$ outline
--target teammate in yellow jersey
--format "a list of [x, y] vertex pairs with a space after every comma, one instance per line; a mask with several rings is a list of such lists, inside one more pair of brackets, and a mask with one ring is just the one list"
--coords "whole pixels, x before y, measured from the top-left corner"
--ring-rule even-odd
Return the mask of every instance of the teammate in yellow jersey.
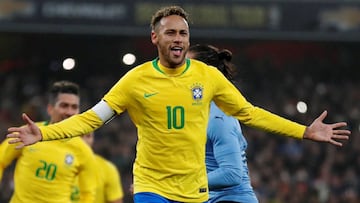
[[[1, 182], [5, 168], [4, 167], [0, 165], [0, 185], [1, 183]], [[1, 158], [4, 153], [5, 144], [0, 144], [0, 156]]]
[[[122, 203], [124, 194], [123, 193], [123, 189], [121, 183], [121, 178], [117, 168], [114, 164], [106, 159], [99, 155], [95, 154], [96, 162], [96, 166], [99, 179], [96, 192], [96, 198], [95, 203]], [[74, 185], [73, 189], [74, 193], [70, 196], [73, 203], [79, 203], [78, 192], [82, 190], [78, 185]], [[89, 146], [93, 146], [94, 140], [94, 133], [92, 132], [83, 136], [82, 137]]]
[[[7, 140], [3, 141], [1, 145], [2, 152], [0, 155], [0, 171], [2, 171], [16, 159], [16, 163], [14, 177], [14, 191], [10, 203], [63, 203], [70, 202], [71, 186], [77, 176], [79, 180], [79, 184], [83, 188], [80, 195], [81, 202], [93, 202], [95, 198], [96, 178], [88, 178], [95, 176], [96, 172], [95, 157], [90, 147], [79, 137], [75, 137], [69, 139], [57, 140], [46, 142], [40, 142], [30, 146], [25, 147], [19, 150], [15, 149], [15, 145], [10, 145]], [[36, 123], [35, 126], [46, 126], [55, 123], [79, 113], [79, 105], [80, 101], [79, 94], [79, 88], [77, 84], [66, 81], [54, 82], [50, 90], [47, 111], [50, 117], [49, 121]]]
[[322, 123], [327, 113], [322, 113], [311, 125], [307, 126], [288, 120], [249, 103], [233, 84], [225, 78], [221, 72], [216, 68], [196, 60], [187, 59], [185, 55], [189, 47], [189, 37], [188, 14], [179, 6], [170, 6], [159, 9], [153, 16], [151, 22], [151, 41], [158, 49], [158, 58], [152, 61], [146, 62], [132, 69], [117, 82], [94, 107], [81, 114], [72, 117], [54, 125], [37, 127], [27, 115], [23, 114], [23, 119], [27, 124], [22, 127], [9, 127], [7, 137], [14, 138], [10, 143], [19, 143], [18, 148], [40, 141], [59, 139], [77, 135], [79, 136], [95, 130], [107, 122], [114, 116], [127, 110], [137, 129], [138, 134], [137, 153], [133, 169], [134, 181], [134, 202], [206, 202], [208, 198], [208, 186], [205, 165], [205, 154], [206, 132], [208, 122], [210, 102], [214, 101], [223, 112], [236, 118], [246, 125], [272, 133], [330, 143], [339, 146], [343, 145], [338, 139], [348, 139], [350, 131], [338, 128], [348, 125], [344, 122], [329, 124]]

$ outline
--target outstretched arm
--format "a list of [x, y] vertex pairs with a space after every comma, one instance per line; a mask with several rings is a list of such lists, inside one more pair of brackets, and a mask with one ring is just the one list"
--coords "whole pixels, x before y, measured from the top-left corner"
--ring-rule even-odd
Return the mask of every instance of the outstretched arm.
[[347, 126], [347, 122], [340, 122], [331, 124], [327, 124], [323, 123], [323, 121], [327, 115], [327, 111], [324, 111], [319, 117], [315, 119], [311, 125], [307, 127], [304, 133], [303, 138], [315, 141], [324, 142], [328, 142], [334, 145], [338, 146], [342, 146], [342, 143], [336, 140], [348, 140], [351, 133], [349, 130], [345, 130], [339, 129], [339, 128]]
[[349, 139], [350, 131], [342, 128], [347, 126], [347, 122], [340, 122], [329, 124], [324, 123], [323, 121], [327, 115], [327, 111], [325, 111], [317, 118], [313, 122], [310, 126], [306, 126], [282, 117], [277, 115], [258, 107], [248, 106], [250, 107], [244, 108], [244, 112], [241, 112], [234, 115], [239, 120], [244, 124], [264, 131], [272, 133], [295, 138], [300, 139], [308, 139], [313, 141], [322, 142], [327, 142], [333, 145], [338, 146], [342, 146], [341, 141]]
[[19, 143], [16, 148], [19, 149], [27, 145], [33, 144], [39, 141], [43, 141], [68, 138], [82, 135], [86, 134], [95, 130], [105, 123], [105, 122], [110, 120], [115, 114], [109, 106], [102, 100], [91, 109], [90, 109], [80, 114], [75, 115], [57, 123], [45, 126], [37, 127], [33, 121], [25, 114], [23, 114], [23, 119], [27, 125], [20, 127], [12, 127], [8, 129], [9, 134], [6, 136], [9, 138], [15, 138], [8, 142], [11, 144]]
[[221, 108], [224, 112], [237, 118], [242, 123], [247, 126], [259, 129], [270, 133], [301, 139], [309, 139], [314, 141], [325, 142], [338, 146], [342, 146], [342, 143], [338, 142], [341, 140], [348, 140], [351, 132], [340, 128], [347, 126], [346, 122], [341, 122], [330, 124], [322, 123], [327, 114], [325, 110], [309, 127], [277, 115], [259, 107], [254, 106], [239, 92], [237, 88], [230, 83], [222, 74], [215, 74], [214, 72], [213, 76], [218, 88], [215, 90], [216, 94], [213, 99], [219, 108]]
[[23, 112], [22, 117], [22, 118], [26, 124], [26, 125], [19, 127], [12, 127], [8, 129], [9, 134], [6, 136], [9, 138], [14, 138], [9, 140], [9, 144], [21, 143], [15, 147], [18, 149], [22, 148], [27, 145], [30, 145], [42, 140], [42, 136], [39, 127], [24, 113]]

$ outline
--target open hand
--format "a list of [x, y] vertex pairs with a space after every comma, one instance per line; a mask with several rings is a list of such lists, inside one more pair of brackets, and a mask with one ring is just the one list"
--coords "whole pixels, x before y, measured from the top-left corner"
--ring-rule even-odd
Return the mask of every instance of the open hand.
[[327, 116], [327, 111], [324, 111], [318, 118], [314, 120], [312, 124], [306, 128], [303, 138], [321, 142], [328, 142], [334, 145], [338, 146], [342, 146], [342, 143], [336, 140], [348, 140], [351, 133], [349, 130], [338, 129], [347, 126], [347, 122], [340, 122], [331, 124], [327, 124], [323, 123], [324, 118]]
[[26, 125], [19, 127], [11, 127], [8, 129], [8, 133], [7, 138], [14, 138], [9, 140], [9, 144], [13, 144], [20, 143], [20, 144], [16, 146], [16, 149], [20, 149], [24, 147], [25, 146], [33, 144], [43, 139], [39, 128], [24, 112], [22, 115], [22, 119], [25, 121]]

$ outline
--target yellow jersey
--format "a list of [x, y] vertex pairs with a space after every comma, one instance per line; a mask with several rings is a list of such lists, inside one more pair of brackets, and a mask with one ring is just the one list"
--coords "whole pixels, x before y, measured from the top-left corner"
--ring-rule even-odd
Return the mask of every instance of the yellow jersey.
[[[4, 140], [1, 144], [2, 152], [0, 155], [0, 170], [4, 170], [9, 165], [16, 159], [14, 178], [14, 191], [10, 203], [46, 203], [50, 202], [55, 203], [63, 203], [70, 202], [71, 187], [77, 176], [79, 177], [79, 184], [84, 188], [81, 192], [80, 196], [83, 202], [93, 202], [95, 198], [96, 180], [93, 175], [96, 173], [95, 157], [90, 147], [79, 137], [74, 138], [44, 142], [40, 142], [33, 145], [24, 147], [20, 150], [15, 149], [14, 145], [8, 144], [8, 140]], [[37, 124], [44, 125], [45, 122]]]
[[[208, 122], [210, 102], [214, 101], [226, 114], [234, 116], [244, 124], [270, 132], [302, 139], [306, 127], [273, 114], [249, 103], [233, 84], [225, 78], [218, 69], [196, 60], [188, 59], [183, 66], [175, 69], [166, 68], [160, 64], [158, 59], [142, 64], [131, 70], [118, 81], [102, 99], [118, 114], [127, 110], [138, 131], [137, 154], [133, 167], [134, 183], [134, 192], [152, 192], [175, 201], [186, 202], [205, 202], [208, 198], [208, 188], [205, 161], [205, 154], [206, 132]], [[40, 128], [44, 140], [58, 139], [76, 135], [81, 135], [96, 129], [104, 123], [91, 108], [82, 114], [77, 115], [54, 125]]]
[[[118, 199], [122, 199], [124, 195], [121, 181], [121, 177], [116, 166], [111, 162], [105, 159], [99, 155], [95, 154], [97, 171], [97, 177], [99, 178], [97, 186], [96, 193], [95, 203], [105, 203], [113, 201]], [[76, 203], [80, 202], [79, 193], [81, 189], [78, 184], [73, 186], [73, 192], [71, 196], [72, 203]]]

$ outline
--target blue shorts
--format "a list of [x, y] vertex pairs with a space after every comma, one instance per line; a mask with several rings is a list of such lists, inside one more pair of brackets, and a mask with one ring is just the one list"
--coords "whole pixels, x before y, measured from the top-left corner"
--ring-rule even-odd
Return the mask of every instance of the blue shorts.
[[[154, 193], [148, 192], [142, 192], [134, 194], [134, 203], [184, 203], [182, 202], [170, 200], [159, 195]], [[206, 203], [208, 202], [203, 202]]]

